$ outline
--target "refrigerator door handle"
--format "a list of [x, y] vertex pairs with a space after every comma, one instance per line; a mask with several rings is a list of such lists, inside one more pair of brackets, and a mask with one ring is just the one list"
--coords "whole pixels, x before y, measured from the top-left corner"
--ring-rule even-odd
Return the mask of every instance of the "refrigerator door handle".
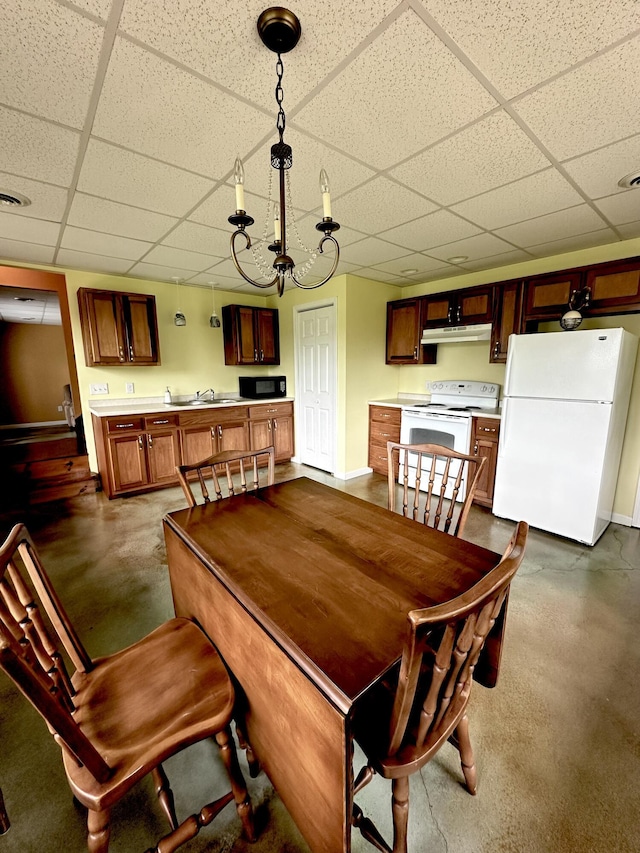
[[505, 374], [503, 392], [504, 396], [510, 394], [510, 379], [512, 360], [512, 355], [511, 351], [512, 349], [509, 345], [511, 337], [510, 335], [507, 347], [507, 357]]
[[500, 436], [498, 446], [498, 457], [506, 454], [508, 437], [510, 434], [508, 427], [509, 427], [509, 399], [504, 397], [502, 404], [500, 424]]

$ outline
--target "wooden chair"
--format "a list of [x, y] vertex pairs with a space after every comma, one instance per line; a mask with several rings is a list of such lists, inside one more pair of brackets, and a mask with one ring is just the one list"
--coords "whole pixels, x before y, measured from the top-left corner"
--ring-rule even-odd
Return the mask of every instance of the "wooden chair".
[[[387, 442], [388, 466], [388, 509], [395, 511], [397, 491], [402, 490], [402, 515], [424, 523], [458, 537], [462, 535], [481, 474], [486, 463], [486, 458], [462, 454], [442, 446], [429, 444], [415, 445]], [[458, 497], [463, 489], [464, 499], [458, 502]], [[415, 469], [415, 484], [411, 481]], [[426, 489], [421, 490], [420, 485], [426, 485]]]
[[[152, 850], [158, 853], [171, 853], [209, 824], [223, 807], [234, 799], [245, 835], [252, 841], [255, 837], [252, 808], [238, 763], [230, 724], [234, 710], [234, 690], [227, 670], [216, 650], [197, 625], [184, 617], [171, 619], [138, 642], [110, 656], [91, 659], [75, 631], [45, 571], [25, 526], [16, 525], [0, 549], [0, 666], [44, 718], [62, 752], [62, 759], [73, 796], [88, 809], [88, 850], [92, 853], [106, 853], [109, 847], [109, 810], [144, 776], [151, 771], [160, 803], [172, 830]], [[231, 783], [231, 790], [178, 825], [172, 793], [161, 762], [190, 745], [210, 736], [215, 738]], [[69, 675], [65, 654], [75, 671]]]
[[213, 455], [197, 463], [186, 465], [176, 466], [178, 477], [190, 507], [197, 506], [197, 501], [191, 487], [189, 475], [196, 473], [204, 503], [210, 502], [211, 498], [206, 483], [207, 479], [211, 480], [216, 501], [223, 497], [220, 480], [226, 476], [228, 496], [235, 495], [238, 487], [234, 485], [232, 476], [234, 468], [240, 470], [240, 493], [247, 492], [246, 468], [251, 467], [253, 489], [257, 490], [260, 486], [259, 477], [259, 463], [266, 464], [266, 485], [273, 485], [275, 480], [274, 466], [275, 454], [274, 446], [254, 451], [229, 450]]
[[452, 601], [408, 613], [407, 635], [399, 669], [389, 681], [382, 681], [364, 695], [355, 710], [353, 733], [369, 761], [354, 781], [354, 795], [372, 780], [375, 773], [392, 780], [392, 801], [394, 836], [393, 848], [389, 847], [370, 820], [365, 818], [360, 807], [354, 804], [352, 822], [377, 849], [389, 853], [406, 853], [409, 797], [409, 776], [422, 768], [448, 740], [459, 750], [466, 787], [471, 794], [476, 794], [476, 771], [466, 711], [475, 667], [487, 637], [504, 604], [512, 580], [523, 559], [528, 527], [526, 523], [520, 521], [500, 562], [473, 587]]

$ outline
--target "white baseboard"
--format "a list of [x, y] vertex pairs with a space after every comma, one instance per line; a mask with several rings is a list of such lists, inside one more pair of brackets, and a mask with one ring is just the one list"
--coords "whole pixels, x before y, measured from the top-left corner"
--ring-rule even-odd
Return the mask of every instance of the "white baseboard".
[[333, 476], [334, 476], [338, 479], [345, 480], [349, 480], [363, 475], [372, 473], [373, 469], [369, 467], [364, 467], [364, 468], [352, 470], [353, 471], [341, 472], [337, 471], [333, 472]]
[[617, 513], [612, 513], [611, 521], [615, 523], [623, 525], [629, 527], [633, 526], [633, 520], [631, 516], [622, 515]]

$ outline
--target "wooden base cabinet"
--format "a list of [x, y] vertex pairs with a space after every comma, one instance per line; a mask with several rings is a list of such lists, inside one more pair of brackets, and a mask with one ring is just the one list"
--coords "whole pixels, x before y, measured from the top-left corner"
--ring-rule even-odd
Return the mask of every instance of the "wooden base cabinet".
[[294, 454], [293, 404], [289, 402], [284, 403], [256, 405], [249, 408], [251, 443], [251, 449], [255, 450], [273, 445], [275, 449], [275, 462], [289, 461]]
[[177, 419], [175, 415], [164, 415], [127, 418], [98, 418], [93, 414], [94, 428], [99, 465], [103, 488], [109, 498], [128, 493], [147, 490], [177, 483], [175, 468], [180, 459]]
[[109, 498], [146, 491], [177, 484], [176, 465], [192, 464], [221, 451], [258, 449], [274, 444], [276, 461], [289, 461], [294, 454], [294, 422], [292, 401], [245, 406], [231, 406], [179, 413], [161, 413], [130, 417], [99, 417], [92, 415], [98, 460], [103, 489]]
[[473, 417], [472, 453], [477, 456], [486, 458], [487, 462], [482, 473], [476, 491], [474, 502], [487, 507], [492, 507], [498, 451], [500, 420], [496, 418]]
[[387, 441], [399, 442], [400, 437], [401, 408], [370, 405], [369, 410], [369, 451], [368, 465], [376, 472], [386, 476], [388, 471], [387, 456]]

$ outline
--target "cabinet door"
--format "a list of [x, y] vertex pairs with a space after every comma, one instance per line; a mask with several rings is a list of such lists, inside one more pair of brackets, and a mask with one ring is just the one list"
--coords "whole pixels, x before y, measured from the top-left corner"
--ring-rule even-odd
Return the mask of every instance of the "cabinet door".
[[294, 454], [294, 444], [293, 421], [293, 417], [278, 417], [272, 419], [272, 431], [275, 454], [276, 461], [280, 461], [289, 460]]
[[272, 428], [272, 420], [269, 418], [262, 420], [251, 420], [249, 425], [250, 431], [250, 446], [252, 450], [261, 449], [273, 445]]
[[599, 266], [587, 271], [585, 284], [590, 289], [590, 302], [586, 314], [621, 313], [640, 310], [640, 261], [634, 261], [613, 263]]
[[150, 482], [156, 484], [168, 483], [177, 481], [176, 466], [180, 464], [180, 451], [177, 430], [171, 429], [165, 431], [151, 432], [147, 434], [147, 441]]
[[476, 287], [460, 291], [457, 295], [455, 311], [452, 321], [455, 324], [473, 324], [488, 323], [492, 321], [493, 305], [493, 286], [488, 287]]
[[155, 307], [155, 297], [140, 294], [124, 296], [122, 301], [127, 343], [127, 357], [130, 362], [136, 364], [159, 364], [157, 321]]
[[202, 460], [207, 458], [217, 451], [217, 435], [215, 426], [207, 425], [182, 428], [181, 432], [182, 460], [182, 464], [194, 464]]
[[146, 460], [145, 437], [144, 433], [115, 436], [109, 439], [109, 450], [112, 478], [115, 492], [130, 490], [147, 485], [149, 481]]
[[522, 312], [522, 282], [514, 282], [495, 286], [494, 309], [490, 356], [490, 361], [496, 363], [506, 363], [509, 335], [520, 333]]
[[257, 343], [258, 357], [258, 361], [263, 364], [280, 364], [279, 347], [279, 330], [278, 313], [277, 309], [254, 309], [254, 318], [255, 326], [254, 330]]
[[425, 328], [435, 328], [445, 326], [453, 322], [455, 307], [455, 302], [451, 298], [451, 294], [447, 293], [425, 298], [422, 301], [422, 326]]
[[78, 292], [83, 340], [87, 366], [117, 364], [124, 363], [126, 359], [120, 301], [116, 298], [116, 294], [106, 291], [80, 289]]
[[572, 291], [581, 289], [582, 273], [576, 271], [542, 277], [525, 282], [523, 320], [527, 322], [532, 320], [559, 319], [567, 310]]
[[491, 507], [493, 502], [496, 469], [497, 463], [499, 432], [499, 421], [492, 419], [474, 419], [474, 434], [473, 453], [477, 456], [486, 458], [487, 461], [477, 486], [474, 501], [483, 506]]
[[235, 422], [231, 421], [222, 423], [217, 425], [217, 452], [229, 450], [250, 450], [250, 444], [248, 421], [244, 420]]
[[437, 347], [433, 345], [421, 345], [420, 341], [422, 329], [422, 299], [406, 299], [387, 303], [386, 358], [386, 364], [436, 364]]
[[253, 364], [257, 362], [259, 357], [257, 342], [255, 337], [253, 309], [249, 307], [236, 306], [236, 321], [237, 339], [236, 346], [238, 358], [237, 364]]

